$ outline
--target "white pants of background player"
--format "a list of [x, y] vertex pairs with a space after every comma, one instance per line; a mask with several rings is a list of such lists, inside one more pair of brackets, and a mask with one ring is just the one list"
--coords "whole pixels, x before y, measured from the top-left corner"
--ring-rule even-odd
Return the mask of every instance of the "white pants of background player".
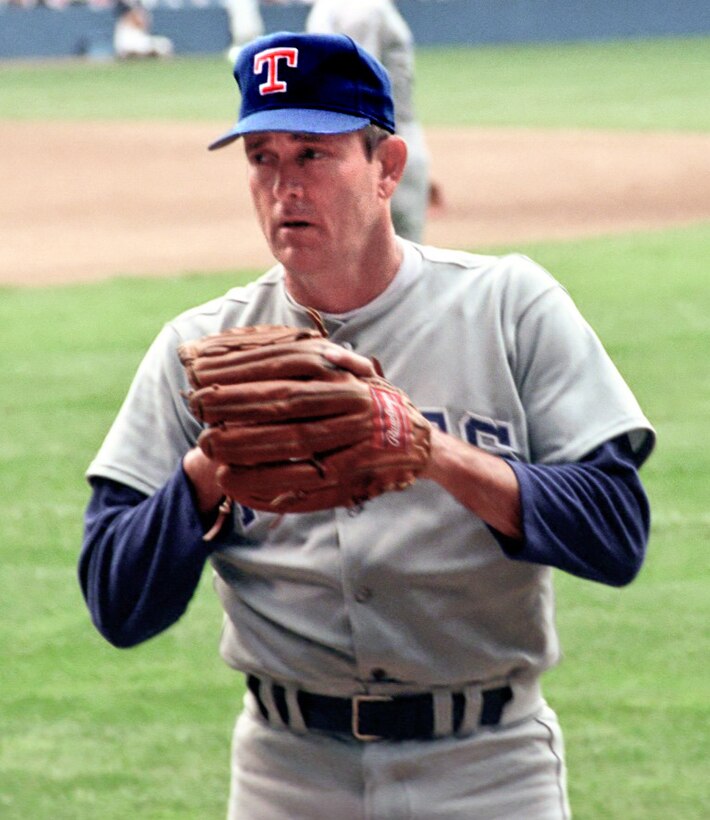
[[132, 25], [118, 22], [114, 31], [114, 51], [119, 58], [142, 57], [167, 57], [173, 54], [173, 43], [168, 37], [152, 35]]
[[429, 172], [430, 160], [423, 130], [418, 122], [405, 122], [397, 125], [397, 133], [407, 142], [408, 156], [403, 176], [391, 200], [391, 210], [395, 231], [398, 235], [415, 242], [422, 243], [429, 199]]
[[480, 729], [468, 737], [420, 741], [359, 743], [312, 733], [301, 735], [265, 723], [251, 695], [246, 695], [245, 708], [237, 722], [234, 735], [229, 820], [441, 820], [568, 820], [570, 813], [567, 800], [563, 742], [556, 715], [542, 700], [530, 716], [501, 727]]
[[241, 48], [247, 43], [264, 34], [264, 25], [259, 6], [258, 0], [225, 0], [225, 6], [228, 16], [232, 44], [227, 53], [227, 57], [231, 64], [235, 62]]

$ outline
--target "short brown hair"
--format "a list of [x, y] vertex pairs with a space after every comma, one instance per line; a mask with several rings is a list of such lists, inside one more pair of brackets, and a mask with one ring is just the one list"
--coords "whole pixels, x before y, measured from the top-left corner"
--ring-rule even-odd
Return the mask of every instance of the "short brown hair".
[[372, 160], [375, 151], [379, 144], [390, 136], [390, 132], [380, 126], [371, 123], [362, 130], [364, 149], [368, 160]]

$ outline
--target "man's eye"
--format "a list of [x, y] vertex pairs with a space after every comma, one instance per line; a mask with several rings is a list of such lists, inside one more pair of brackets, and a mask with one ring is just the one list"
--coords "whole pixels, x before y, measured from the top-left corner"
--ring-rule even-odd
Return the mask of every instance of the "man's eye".
[[248, 159], [249, 163], [255, 166], [259, 166], [267, 164], [269, 161], [269, 156], [267, 152], [257, 151], [248, 154]]
[[310, 148], [304, 148], [300, 155], [299, 159], [302, 161], [316, 159], [321, 156], [320, 152], [314, 148], [308, 147]]

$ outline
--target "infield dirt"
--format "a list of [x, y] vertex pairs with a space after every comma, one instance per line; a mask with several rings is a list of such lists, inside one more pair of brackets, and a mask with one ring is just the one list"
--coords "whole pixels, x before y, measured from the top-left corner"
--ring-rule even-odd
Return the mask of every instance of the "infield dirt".
[[[91, 280], [117, 275], [160, 275], [245, 268], [264, 269], [273, 262], [251, 211], [245, 179], [246, 168], [240, 146], [210, 154], [205, 147], [225, 124], [3, 123], [0, 130], [0, 157], [2, 188], [0, 199], [0, 284], [39, 285]], [[710, 135], [698, 134], [431, 128], [427, 130], [434, 178], [444, 191], [444, 206], [431, 212], [424, 240], [433, 244], [468, 249], [497, 245], [510, 247], [519, 242], [589, 236], [694, 223], [710, 219]]]

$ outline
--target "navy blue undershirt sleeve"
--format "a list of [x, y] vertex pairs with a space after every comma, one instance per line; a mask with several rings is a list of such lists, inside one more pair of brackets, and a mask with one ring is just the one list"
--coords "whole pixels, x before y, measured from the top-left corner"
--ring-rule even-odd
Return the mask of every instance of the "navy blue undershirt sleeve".
[[94, 624], [101, 634], [116, 647], [130, 647], [149, 639], [177, 621], [185, 611], [196, 589], [209, 553], [219, 542], [204, 542], [203, 536], [210, 523], [200, 518], [189, 481], [181, 466], [163, 487], [150, 497], [128, 486], [103, 478], [92, 478], [91, 483], [93, 492], [85, 513], [83, 546], [79, 562], [79, 581]]
[[625, 435], [601, 445], [579, 462], [554, 465], [539, 465], [510, 461], [519, 483], [521, 493], [523, 538], [516, 541], [491, 530], [509, 558], [552, 566], [579, 577], [614, 586], [622, 586], [631, 582], [640, 569], [644, 559], [650, 526], [650, 512], [648, 500], [638, 474], [636, 458]]

